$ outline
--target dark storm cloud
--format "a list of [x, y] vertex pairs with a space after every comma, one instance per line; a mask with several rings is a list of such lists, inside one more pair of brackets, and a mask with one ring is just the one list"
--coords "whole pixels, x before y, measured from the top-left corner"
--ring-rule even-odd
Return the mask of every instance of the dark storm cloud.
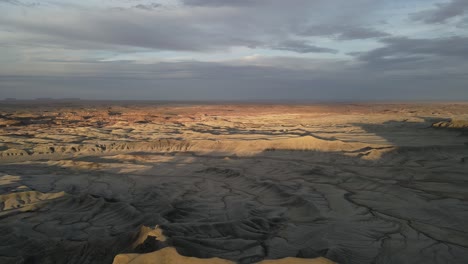
[[418, 21], [422, 21], [426, 23], [443, 23], [452, 18], [461, 16], [465, 15], [468, 11], [468, 0], [452, 0], [448, 2], [436, 4], [434, 8], [429, 10], [426, 10], [412, 14], [411, 15], [411, 19]]

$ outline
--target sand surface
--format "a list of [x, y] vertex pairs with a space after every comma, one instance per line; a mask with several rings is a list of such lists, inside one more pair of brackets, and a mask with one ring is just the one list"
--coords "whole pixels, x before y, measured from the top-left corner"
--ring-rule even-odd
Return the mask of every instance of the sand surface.
[[324, 263], [468, 263], [468, 104], [414, 104], [244, 105], [202, 105], [117, 102], [48, 102], [0, 102], [0, 259], [0, 263], [270, 263]]

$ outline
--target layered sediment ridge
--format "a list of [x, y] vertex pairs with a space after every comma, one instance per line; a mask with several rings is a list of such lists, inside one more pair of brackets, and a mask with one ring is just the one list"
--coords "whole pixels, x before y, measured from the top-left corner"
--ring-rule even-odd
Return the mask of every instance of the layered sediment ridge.
[[395, 149], [390, 145], [367, 144], [356, 142], [345, 142], [338, 140], [327, 140], [321, 139], [311, 136], [305, 136], [286, 139], [259, 139], [246, 141], [238, 140], [181, 140], [167, 139], [143, 142], [117, 142], [97, 144], [72, 144], [62, 145], [42, 144], [31, 149], [9, 149], [0, 151], [0, 161], [7, 162], [24, 160], [28, 160], [69, 156], [87, 156], [137, 152], [180, 152], [207, 153], [223, 155], [254, 155], [262, 152], [279, 150], [300, 151], [317, 151], [341, 153], [345, 153], [349, 154], [354, 153], [359, 154], [371, 152], [383, 152]]

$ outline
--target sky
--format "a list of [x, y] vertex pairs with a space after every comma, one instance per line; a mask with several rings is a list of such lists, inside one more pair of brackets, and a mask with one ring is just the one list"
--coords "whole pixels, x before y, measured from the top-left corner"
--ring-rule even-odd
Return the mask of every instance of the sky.
[[408, 100], [468, 100], [468, 0], [223, 0], [0, 0], [0, 98], [34, 99], [39, 97], [126, 100], [280, 100], [337, 101]]

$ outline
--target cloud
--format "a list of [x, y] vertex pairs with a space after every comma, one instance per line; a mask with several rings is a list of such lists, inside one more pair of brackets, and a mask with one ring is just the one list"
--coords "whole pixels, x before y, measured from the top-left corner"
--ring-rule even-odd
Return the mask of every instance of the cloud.
[[[421, 99], [468, 99], [466, 92], [467, 76], [455, 78], [455, 74], [436, 75], [425, 73], [402, 75], [388, 74], [384, 71], [371, 71], [359, 64], [344, 64], [339, 61], [277, 57], [263, 58], [262, 65], [252, 65], [232, 62], [228, 63], [199, 62], [195, 61], [185, 62], [160, 63], [145, 65], [125, 62], [89, 63], [52, 64], [46, 71], [51, 71], [55, 66], [58, 70], [53, 74], [44, 71], [41, 76], [21, 75], [0, 76], [2, 83], [2, 95], [6, 97], [28, 98], [35, 97], [80, 97], [86, 99], [143, 99], [166, 100], [303, 100], [320, 101], [324, 100], [341, 101], [345, 100], [400, 99], [410, 100]], [[30, 73], [30, 65], [24, 65], [23, 71]]]
[[262, 0], [183, 0], [183, 4], [190, 6], [241, 6], [257, 4], [262, 2]]
[[290, 51], [300, 53], [334, 53], [332, 54], [338, 53], [338, 51], [334, 49], [327, 48], [310, 45], [307, 41], [293, 40], [289, 40], [281, 42], [277, 45], [270, 46], [271, 49], [280, 50]]
[[434, 23], [444, 23], [453, 18], [458, 17], [465, 15], [468, 11], [468, 1], [464, 0], [452, 0], [445, 3], [440, 3], [435, 5], [435, 8], [428, 10], [421, 11], [410, 15], [411, 18], [416, 21], [421, 21], [429, 24]]
[[152, 12], [144, 12], [137, 10], [126, 10], [124, 11], [112, 11], [104, 16], [99, 12], [71, 12], [57, 16], [47, 16], [40, 14], [34, 16], [15, 18], [0, 18], [1, 24], [11, 30], [22, 32], [23, 38], [27, 36], [30, 42], [46, 42], [73, 48], [93, 48], [100, 49], [104, 48], [113, 49], [120, 46], [125, 46], [131, 48], [145, 48], [159, 50], [188, 51], [202, 51], [226, 49], [232, 46], [249, 46], [259, 44], [254, 40], [237, 36], [232, 36], [227, 33], [217, 33], [202, 27], [197, 14], [178, 12], [174, 14], [168, 14]]
[[[253, 18], [239, 10], [219, 10], [215, 12], [205, 9], [188, 10], [184, 9], [157, 9], [156, 6], [138, 5], [131, 9], [107, 10], [75, 10], [71, 9], [54, 11], [44, 10], [30, 13], [26, 16], [6, 16], [0, 17], [1, 27], [13, 32], [19, 32], [29, 42], [53, 43], [55, 45], [61, 45], [71, 48], [79, 48], [83, 47], [101, 49], [107, 45], [108, 50], [121, 46], [159, 50], [184, 51], [208, 51], [225, 50], [235, 47], [247, 47], [264, 46], [278, 38], [276, 27], [283, 21], [270, 22], [271, 17], [267, 16], [264, 23], [257, 23], [257, 18]], [[150, 8], [156, 12], [143, 12]], [[244, 23], [248, 25], [244, 27]]]
[[40, 4], [41, 3], [33, 2], [25, 2], [17, 0], [0, 0], [0, 4], [2, 3], [14, 5], [18, 6], [29, 7], [39, 6]]
[[[224, 50], [224, 51], [237, 47], [245, 47], [249, 48], [264, 47], [301, 53], [337, 53], [332, 49], [308, 44], [309, 40], [301, 42], [291, 40], [305, 37], [337, 35], [338, 40], [353, 39], [363, 39], [386, 36], [387, 34], [367, 27], [357, 26], [339, 26], [344, 22], [331, 20], [334, 16], [323, 15], [322, 9], [334, 11], [327, 1], [296, 0], [294, 5], [286, 1], [246, 0], [241, 1], [185, 0], [190, 6], [163, 7], [158, 3], [142, 3], [129, 8], [115, 8], [115, 10], [88, 7], [79, 9], [68, 6], [32, 11], [25, 15], [11, 15], [0, 17], [0, 26], [10, 31], [19, 33], [29, 42], [67, 46], [72, 49], [86, 47], [90, 49], [94, 46], [98, 49], [105, 47], [113, 49], [123, 46], [131, 48], [142, 48], [158, 50], [207, 52]], [[370, 0], [358, 0], [352, 4], [343, 0], [336, 0], [350, 13], [368, 7]], [[311, 23], [310, 19], [327, 20], [330, 27], [314, 32], [311, 28], [304, 30]], [[347, 13], [338, 17], [345, 17], [351, 15]], [[154, 12], [143, 12], [151, 9]], [[195, 4], [199, 8], [191, 8]]]
[[[402, 98], [409, 94], [416, 98], [420, 94], [434, 98], [444, 97], [466, 98], [468, 37], [463, 28], [467, 21], [463, 2], [457, 0], [433, 6], [429, 3], [374, 0], [294, 0], [182, 0], [176, 4], [172, 1], [147, 0], [77, 1], [48, 1], [39, 8], [23, 8], [24, 0], [0, 0], [3, 8], [8, 11], [0, 16], [0, 74], [2, 95], [10, 97], [33, 96], [53, 96], [53, 91], [64, 93], [60, 97], [104, 98], [112, 96], [123, 98], [178, 99], [232, 99], [273, 98], [336, 100]], [[458, 17], [454, 24], [422, 24], [407, 19], [409, 11], [406, 6], [419, 8], [422, 21], [448, 21], [452, 17]], [[386, 19], [386, 24], [381, 23], [382, 17]], [[442, 84], [447, 91], [440, 89]]]
[[468, 37], [437, 38], [433, 39], [419, 39], [401, 38], [391, 38], [380, 40], [386, 46], [357, 54], [356, 57], [363, 63], [359, 71], [364, 72], [370, 75], [378, 75], [390, 77], [393, 79], [410, 79], [414, 82], [415, 89], [427, 81], [431, 80], [440, 84], [440, 80], [446, 80], [446, 84], [439, 88], [450, 89], [454, 83], [460, 84], [464, 82], [468, 82], [468, 46], [466, 45]]
[[161, 4], [157, 3], [150, 3], [148, 4], [140, 4], [133, 6], [135, 8], [145, 10], [149, 10], [147, 11], [153, 10], [162, 6]]
[[405, 60], [411, 59], [413, 58], [418, 59], [422, 56], [430, 56], [453, 57], [468, 59], [468, 37], [435, 38], [433, 39], [414, 39], [403, 37], [395, 37], [391, 38], [387, 38], [380, 41], [386, 45], [384, 47], [378, 48], [364, 53], [358, 56], [361, 60], [373, 62], [378, 61]]
[[372, 28], [359, 26], [354, 26], [332, 25], [317, 25], [308, 27], [300, 32], [301, 35], [308, 36], [328, 36], [333, 37], [339, 40], [348, 40], [363, 39], [378, 38], [390, 36], [390, 34]]

